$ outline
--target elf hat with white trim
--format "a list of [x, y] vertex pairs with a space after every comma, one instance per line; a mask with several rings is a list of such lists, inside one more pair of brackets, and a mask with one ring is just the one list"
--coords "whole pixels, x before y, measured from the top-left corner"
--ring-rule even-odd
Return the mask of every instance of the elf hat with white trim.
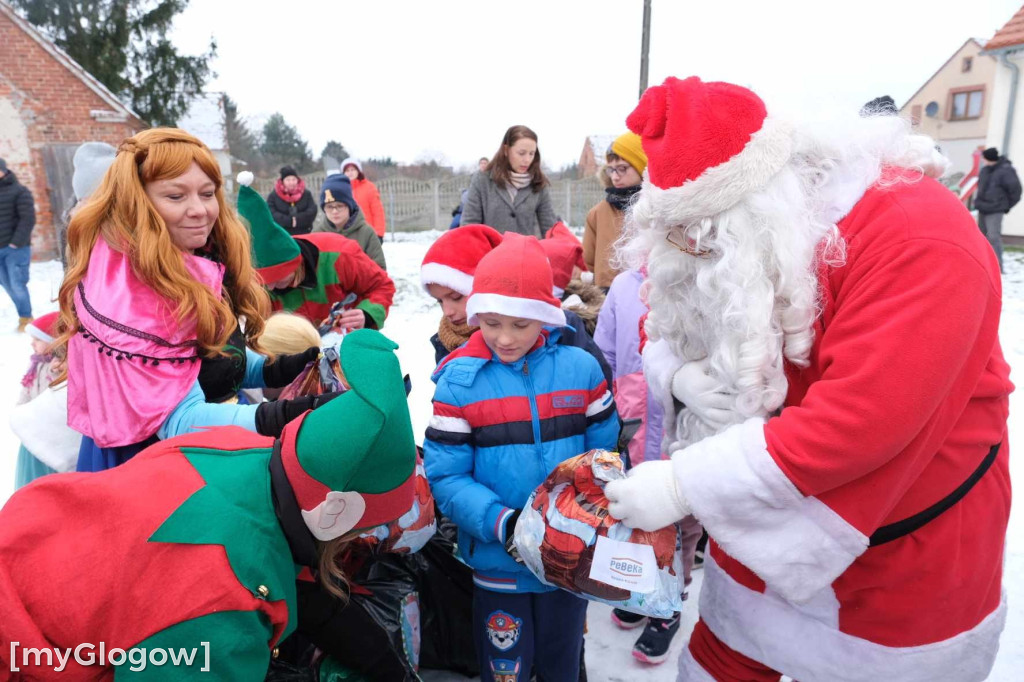
[[473, 279], [481, 259], [489, 253], [502, 242], [502, 235], [492, 228], [481, 224], [471, 224], [450, 230], [443, 235], [428, 249], [421, 266], [421, 284], [425, 290], [429, 284], [439, 284], [467, 296], [472, 293]]
[[769, 116], [763, 101], [747, 88], [723, 82], [702, 82], [697, 76], [682, 80], [670, 77], [661, 85], [647, 89], [638, 105], [626, 120], [628, 128], [641, 136], [648, 161], [647, 176], [640, 199], [657, 208], [656, 212], [666, 221], [682, 222], [718, 214], [729, 209], [749, 194], [764, 188], [789, 160], [794, 149], [791, 126]]
[[552, 271], [545, 252], [536, 238], [507, 232], [501, 244], [480, 261], [473, 282], [472, 293], [467, 303], [468, 325], [479, 325], [477, 315], [483, 313], [494, 313], [514, 317], [540, 321], [547, 325], [564, 326], [566, 322], [560, 303], [553, 295]]

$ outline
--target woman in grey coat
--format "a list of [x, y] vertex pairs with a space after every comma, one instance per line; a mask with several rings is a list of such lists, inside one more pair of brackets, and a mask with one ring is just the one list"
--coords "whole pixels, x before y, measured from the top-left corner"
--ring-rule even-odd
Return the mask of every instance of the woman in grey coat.
[[547, 187], [549, 183], [541, 169], [541, 158], [535, 133], [526, 126], [517, 125], [507, 129], [500, 148], [484, 170], [474, 175], [464, 203], [461, 219], [461, 225], [483, 223], [502, 233], [512, 232], [541, 238], [556, 221]]

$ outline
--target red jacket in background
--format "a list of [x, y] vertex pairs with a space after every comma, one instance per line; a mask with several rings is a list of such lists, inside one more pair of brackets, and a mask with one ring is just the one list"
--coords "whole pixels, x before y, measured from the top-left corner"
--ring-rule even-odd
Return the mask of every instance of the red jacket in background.
[[365, 179], [361, 180], [357, 179], [351, 183], [352, 185], [353, 197], [362, 212], [366, 220], [374, 230], [378, 237], [383, 237], [386, 230], [386, 217], [378, 189], [373, 182]]

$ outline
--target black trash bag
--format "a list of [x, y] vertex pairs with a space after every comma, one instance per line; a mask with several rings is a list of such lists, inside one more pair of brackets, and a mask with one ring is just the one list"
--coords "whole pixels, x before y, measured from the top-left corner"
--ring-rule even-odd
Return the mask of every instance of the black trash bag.
[[469, 677], [479, 675], [479, 669], [472, 629], [473, 582], [471, 569], [455, 557], [454, 543], [444, 537], [447, 519], [438, 517], [438, 533], [416, 554], [409, 557], [417, 559], [422, 610], [422, 637], [420, 653], [421, 668], [455, 671]]
[[348, 603], [344, 603], [328, 593], [317, 583], [298, 581], [298, 632], [342, 665], [371, 679], [401, 682], [418, 680], [416, 673], [419, 650], [419, 598], [416, 588], [414, 572], [401, 565], [402, 555], [389, 555], [376, 556], [353, 580], [361, 589], [352, 592]]
[[318, 676], [316, 670], [312, 667], [308, 665], [301, 665], [277, 659], [272, 659], [267, 674], [265, 678], [265, 682], [318, 682]]

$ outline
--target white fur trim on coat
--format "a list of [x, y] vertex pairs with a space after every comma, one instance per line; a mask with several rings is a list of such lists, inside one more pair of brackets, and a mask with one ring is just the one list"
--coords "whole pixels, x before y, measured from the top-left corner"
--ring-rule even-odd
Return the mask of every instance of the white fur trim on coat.
[[58, 472], [64, 473], [76, 470], [82, 435], [67, 426], [68, 413], [66, 383], [56, 389], [47, 388], [30, 401], [16, 406], [11, 410], [10, 421], [11, 429], [27, 450], [43, 463]]
[[945, 640], [920, 646], [904, 647], [885, 646], [842, 632], [838, 629], [838, 603], [833, 617], [825, 618], [819, 612], [786, 601], [771, 591], [760, 593], [742, 586], [717, 566], [709, 552], [705, 557], [704, 579], [699, 602], [700, 616], [715, 635], [729, 647], [801, 682], [875, 682], [879, 680], [898, 680], [902, 682], [980, 682], [988, 676], [998, 651], [999, 637], [1006, 620], [1006, 596], [1004, 592], [999, 606], [972, 629]]
[[663, 189], [646, 180], [636, 202], [645, 204], [645, 213], [653, 218], [660, 218], [668, 226], [723, 213], [749, 194], [765, 187], [790, 159], [794, 143], [791, 125], [767, 117], [761, 129], [752, 135], [750, 140], [742, 150], [726, 162], [705, 171], [700, 176], [677, 187]]
[[422, 264], [421, 271], [421, 285], [425, 291], [429, 284], [436, 284], [447, 287], [465, 296], [469, 296], [472, 292], [473, 276], [449, 266], [436, 262]]
[[491, 293], [476, 293], [470, 297], [466, 308], [468, 325], [479, 326], [477, 314], [482, 313], [494, 313], [519, 318], [541, 321], [547, 325], [559, 327], [565, 326], [566, 322], [564, 312], [558, 307], [538, 299], [514, 297]]
[[771, 588], [790, 601], [807, 602], [832, 584], [868, 546], [868, 538], [815, 497], [804, 497], [779, 468], [767, 450], [762, 419], [752, 418], [675, 453], [672, 458], [679, 491], [708, 531], [724, 550], [753, 571]]

